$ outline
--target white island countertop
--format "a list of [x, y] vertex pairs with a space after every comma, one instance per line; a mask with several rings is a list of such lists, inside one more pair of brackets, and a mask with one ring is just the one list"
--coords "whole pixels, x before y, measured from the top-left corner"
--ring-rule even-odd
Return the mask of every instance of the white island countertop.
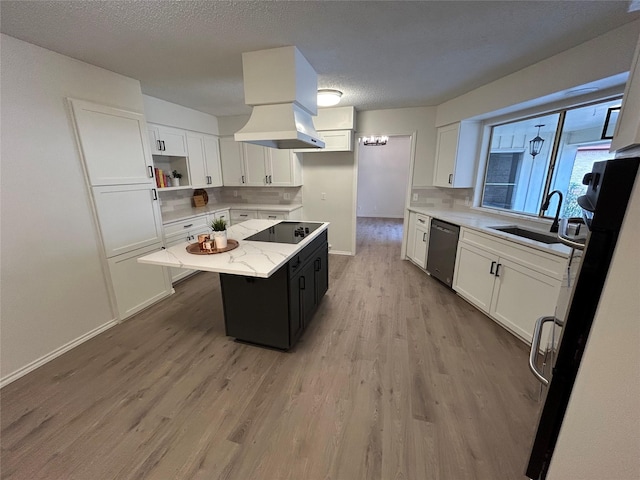
[[187, 253], [186, 248], [191, 242], [185, 242], [167, 249], [138, 258], [137, 262], [170, 267], [183, 268], [263, 278], [268, 278], [306, 246], [315, 238], [328, 229], [329, 222], [305, 222], [309, 223], [318, 223], [322, 225], [297, 244], [292, 244], [252, 241], [248, 241], [243, 239], [283, 221], [279, 220], [252, 219], [229, 227], [227, 231], [229, 239], [237, 240], [240, 244], [237, 248], [224, 253], [208, 255], [198, 255]]

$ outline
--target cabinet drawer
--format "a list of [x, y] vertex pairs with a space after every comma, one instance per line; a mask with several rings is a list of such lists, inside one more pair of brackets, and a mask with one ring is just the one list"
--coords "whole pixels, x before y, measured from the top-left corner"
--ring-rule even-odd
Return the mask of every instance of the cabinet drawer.
[[503, 258], [508, 258], [517, 262], [531, 269], [554, 278], [562, 279], [567, 263], [567, 259], [540, 251], [511, 241], [498, 238], [472, 230], [461, 228], [460, 241], [472, 245], [478, 246], [484, 249], [488, 249]]
[[258, 218], [260, 219], [279, 220], [286, 220], [287, 216], [286, 212], [266, 211], [258, 211]]
[[254, 219], [258, 218], [258, 213], [254, 210], [242, 210], [232, 209], [230, 212], [231, 217], [231, 221], [234, 223], [245, 221], [250, 219]]
[[327, 231], [325, 230], [301, 251], [290, 260], [288, 264], [289, 266], [289, 274], [293, 275], [303, 267], [306, 263], [320, 247], [327, 243]]
[[429, 228], [430, 224], [430, 217], [422, 214], [416, 214], [416, 226], [420, 228], [427, 229]]
[[208, 228], [206, 216], [199, 216], [176, 222], [172, 222], [164, 225], [164, 233], [166, 238], [171, 236], [178, 235], [184, 232], [192, 232], [196, 230], [204, 229]]

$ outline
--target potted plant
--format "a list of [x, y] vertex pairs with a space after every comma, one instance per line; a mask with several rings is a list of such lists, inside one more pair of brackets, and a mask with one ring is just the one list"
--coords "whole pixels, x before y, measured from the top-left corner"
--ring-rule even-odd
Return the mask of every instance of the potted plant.
[[178, 170], [173, 170], [172, 173], [173, 178], [172, 182], [172, 186], [180, 186], [180, 178], [182, 178], [182, 174], [177, 171]]
[[227, 240], [226, 221], [221, 218], [213, 221], [210, 226], [213, 232], [213, 236], [215, 243], [216, 249], [222, 249], [227, 247]]

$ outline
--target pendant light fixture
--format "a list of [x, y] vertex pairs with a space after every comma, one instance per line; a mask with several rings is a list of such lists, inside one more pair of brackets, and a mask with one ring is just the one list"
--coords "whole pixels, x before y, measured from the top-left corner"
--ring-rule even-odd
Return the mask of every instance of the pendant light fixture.
[[317, 105], [320, 107], [328, 107], [337, 105], [340, 101], [341, 97], [343, 93], [341, 91], [334, 89], [319, 89], [317, 93]]
[[538, 128], [538, 132], [536, 137], [532, 139], [529, 143], [529, 148], [530, 154], [534, 159], [541, 151], [542, 147], [544, 143], [544, 139], [540, 137], [540, 128], [545, 124], [534, 125]]
[[366, 146], [383, 146], [387, 144], [388, 140], [388, 136], [373, 136], [369, 137], [363, 137], [363, 144]]

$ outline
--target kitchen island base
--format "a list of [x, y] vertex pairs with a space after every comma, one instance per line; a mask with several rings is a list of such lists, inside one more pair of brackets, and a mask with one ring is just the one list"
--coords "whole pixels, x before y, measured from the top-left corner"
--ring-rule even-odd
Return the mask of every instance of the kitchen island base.
[[321, 300], [328, 288], [328, 248], [326, 230], [267, 279], [220, 273], [220, 278], [224, 310], [226, 334], [240, 341], [281, 350], [288, 350], [293, 347], [311, 320]]

